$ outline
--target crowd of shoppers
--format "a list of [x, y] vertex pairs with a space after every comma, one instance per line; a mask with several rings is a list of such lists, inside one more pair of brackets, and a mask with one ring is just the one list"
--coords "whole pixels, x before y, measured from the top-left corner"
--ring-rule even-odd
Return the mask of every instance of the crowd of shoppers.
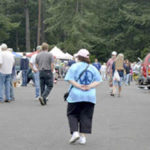
[[[113, 51], [110, 58], [107, 63], [103, 63], [103, 66], [96, 58], [93, 64], [90, 61], [90, 54], [88, 50], [84, 49], [80, 49], [76, 55], [76, 59], [68, 61], [68, 65], [61, 65], [66, 67], [68, 69], [64, 69], [63, 74], [64, 80], [70, 83], [69, 94], [67, 98], [67, 115], [71, 136], [69, 143], [74, 143], [78, 142], [81, 144], [86, 144], [86, 134], [92, 134], [92, 121], [95, 107], [96, 103], [96, 88], [103, 80], [108, 80], [111, 91], [110, 95], [115, 96], [118, 90], [118, 95], [120, 98], [122, 87], [122, 83], [125, 82], [125, 85], [130, 85], [131, 78], [132, 74], [132, 66], [128, 60], [124, 60], [124, 55], [120, 53], [117, 56], [117, 52]], [[48, 51], [50, 46], [46, 43], [44, 43], [40, 46], [37, 46], [35, 54], [29, 59], [27, 58], [25, 53], [23, 53], [23, 56], [20, 61], [20, 69], [22, 72], [22, 86], [26, 87], [28, 82], [28, 78], [29, 70], [33, 75], [33, 80], [35, 88], [35, 99], [39, 100], [39, 101], [42, 106], [47, 104], [48, 97], [53, 87], [53, 83], [54, 81], [53, 76], [54, 68], [54, 57]], [[15, 60], [11, 50], [7, 47], [6, 43], [1, 45], [0, 60], [0, 103], [6, 102], [10, 102], [15, 99], [13, 89], [13, 80], [15, 77], [16, 72], [15, 67]], [[5, 95], [5, 97], [2, 96]]]

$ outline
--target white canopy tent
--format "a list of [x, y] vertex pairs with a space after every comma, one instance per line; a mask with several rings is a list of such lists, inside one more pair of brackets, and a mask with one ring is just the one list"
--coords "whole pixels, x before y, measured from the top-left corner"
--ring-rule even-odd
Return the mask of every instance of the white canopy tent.
[[59, 59], [65, 59], [65, 55], [56, 45], [50, 52], [53, 56]]
[[71, 60], [69, 59], [73, 59], [73, 56], [71, 54], [67, 53], [65, 53], [65, 58]]

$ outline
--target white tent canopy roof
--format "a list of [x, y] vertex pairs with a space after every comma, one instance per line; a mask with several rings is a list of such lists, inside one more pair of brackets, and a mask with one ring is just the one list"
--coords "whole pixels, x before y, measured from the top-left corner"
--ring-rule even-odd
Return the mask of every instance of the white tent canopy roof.
[[56, 46], [49, 52], [52, 54], [52, 55], [58, 59], [73, 59], [73, 56], [71, 54], [67, 53], [65, 53]]
[[50, 52], [53, 56], [59, 59], [65, 59], [65, 55], [56, 45]]
[[71, 54], [67, 53], [65, 53], [66, 60], [67, 59], [73, 59], [73, 56]]

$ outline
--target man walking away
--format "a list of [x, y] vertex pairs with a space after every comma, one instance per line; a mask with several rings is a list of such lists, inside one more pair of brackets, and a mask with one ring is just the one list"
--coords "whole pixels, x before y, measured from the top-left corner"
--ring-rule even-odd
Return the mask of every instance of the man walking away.
[[41, 50], [41, 46], [37, 46], [36, 51], [37, 49], [37, 53], [32, 56], [30, 60], [30, 67], [32, 70], [34, 78], [35, 92], [35, 98], [38, 99], [39, 99], [40, 93], [40, 83], [39, 74], [39, 70], [37, 69], [35, 61], [36, 61], [36, 57]]
[[41, 97], [39, 97], [39, 102], [40, 100], [41, 105], [46, 105], [46, 99], [48, 96], [53, 87], [53, 75], [54, 63], [53, 65], [54, 60], [52, 54], [49, 53], [48, 50], [49, 45], [47, 43], [43, 43], [42, 46], [42, 51], [37, 55], [36, 60], [36, 62], [35, 60], [38, 69], [40, 73], [40, 81], [41, 93]]
[[29, 67], [29, 61], [27, 57], [26, 58], [26, 53], [23, 53], [23, 56], [20, 61], [20, 70], [22, 70], [22, 86], [27, 86], [27, 74]]
[[2, 44], [1, 46], [2, 52], [0, 52], [0, 101], [1, 103], [4, 102], [4, 98], [3, 97], [4, 93], [3, 89], [4, 91], [4, 85], [5, 87], [5, 95], [6, 99], [5, 102], [10, 102], [11, 100], [10, 93], [10, 89], [11, 75], [13, 66], [15, 61], [13, 56], [11, 52], [9, 50], [8, 52], [7, 46], [6, 44]]

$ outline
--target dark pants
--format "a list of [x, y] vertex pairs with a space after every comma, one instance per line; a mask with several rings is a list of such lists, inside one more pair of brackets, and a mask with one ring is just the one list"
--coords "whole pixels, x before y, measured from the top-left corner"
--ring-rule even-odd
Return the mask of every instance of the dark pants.
[[75, 131], [79, 131], [81, 133], [91, 133], [92, 127], [92, 121], [94, 110], [94, 106], [96, 106], [92, 103], [86, 102], [80, 102], [76, 103], [68, 103], [67, 113], [70, 129], [71, 134]]
[[45, 103], [46, 103], [46, 99], [48, 96], [53, 87], [53, 75], [51, 71], [49, 70], [42, 70], [44, 71], [40, 71], [40, 83], [41, 91], [41, 95], [43, 98]]

